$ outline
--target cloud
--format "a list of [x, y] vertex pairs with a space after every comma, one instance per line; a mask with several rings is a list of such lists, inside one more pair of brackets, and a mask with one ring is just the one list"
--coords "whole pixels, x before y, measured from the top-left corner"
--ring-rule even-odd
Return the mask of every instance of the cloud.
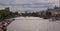
[[12, 4], [0, 3], [1, 6], [19, 6], [26, 7], [37, 8], [41, 8], [45, 7], [45, 8], [53, 5], [53, 3], [38, 3], [28, 4], [24, 3], [26, 4]]
[[0, 0], [0, 3], [9, 4], [29, 4], [40, 3], [55, 3], [55, 4], [59, 3], [59, 0]]
[[60, 6], [59, 5], [59, 0], [0, 0], [0, 7], [7, 7], [14, 8], [15, 6], [16, 9], [20, 7], [21, 8], [25, 8], [23, 7], [28, 8], [45, 8], [50, 7], [50, 8], [54, 7], [54, 5]]

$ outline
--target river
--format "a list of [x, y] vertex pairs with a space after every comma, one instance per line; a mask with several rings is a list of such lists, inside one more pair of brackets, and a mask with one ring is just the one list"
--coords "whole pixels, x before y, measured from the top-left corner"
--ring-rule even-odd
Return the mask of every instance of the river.
[[15, 21], [14, 21], [7, 27], [7, 31], [60, 31], [60, 21], [53, 22], [49, 22], [49, 20], [44, 19], [37, 17], [18, 17], [13, 19], [15, 19]]

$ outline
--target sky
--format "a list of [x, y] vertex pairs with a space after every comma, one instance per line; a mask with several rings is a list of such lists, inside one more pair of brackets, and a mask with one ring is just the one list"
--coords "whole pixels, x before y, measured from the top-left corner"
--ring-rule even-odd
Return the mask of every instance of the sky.
[[31, 10], [29, 9], [36, 10], [40, 10], [45, 9], [49, 7], [49, 8], [53, 8], [55, 5], [58, 6], [59, 6], [59, 0], [0, 0], [0, 8], [5, 7], [10, 7], [10, 9], [15, 10]]

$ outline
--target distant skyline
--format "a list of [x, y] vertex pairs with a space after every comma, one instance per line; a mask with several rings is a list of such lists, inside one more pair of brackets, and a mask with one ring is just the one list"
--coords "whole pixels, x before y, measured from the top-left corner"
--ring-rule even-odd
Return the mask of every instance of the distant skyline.
[[[0, 8], [3, 7], [10, 7], [12, 11], [13, 10], [18, 10], [16, 9], [21, 10], [22, 7], [23, 10], [31, 10], [29, 9], [35, 10], [31, 8], [40, 8], [39, 11], [41, 9], [42, 10], [49, 7], [49, 8], [53, 8], [55, 5], [58, 6], [59, 6], [59, 0], [0, 0]], [[12, 10], [12, 8], [13, 8], [13, 9]], [[26, 8], [27, 9], [25, 9], [25, 8]]]

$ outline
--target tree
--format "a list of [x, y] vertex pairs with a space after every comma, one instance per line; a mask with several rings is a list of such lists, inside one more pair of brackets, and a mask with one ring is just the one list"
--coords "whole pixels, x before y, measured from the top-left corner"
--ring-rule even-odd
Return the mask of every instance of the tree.
[[48, 12], [47, 10], [46, 14], [47, 16], [51, 16], [51, 12]]
[[15, 17], [13, 16], [18, 15], [18, 12], [12, 13], [14, 12], [8, 11], [5, 9], [4, 10], [0, 10], [0, 21], [1, 21], [8, 18]]

